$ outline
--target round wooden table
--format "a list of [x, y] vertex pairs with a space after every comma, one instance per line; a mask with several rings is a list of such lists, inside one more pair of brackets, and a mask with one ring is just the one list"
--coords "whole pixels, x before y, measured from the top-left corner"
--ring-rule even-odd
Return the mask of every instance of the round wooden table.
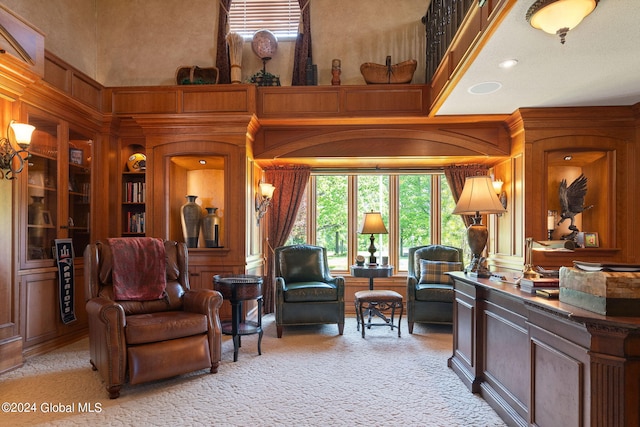
[[[261, 276], [245, 275], [215, 275], [213, 279], [214, 283], [214, 289], [220, 292], [224, 298], [230, 301], [232, 309], [232, 321], [221, 321], [223, 335], [224, 334], [233, 336], [234, 348], [234, 362], [237, 361], [239, 347], [241, 347], [241, 335], [259, 334], [258, 343], [258, 354], [261, 355], [261, 342], [263, 334], [262, 325], [262, 311], [263, 297], [262, 288], [263, 280]], [[253, 321], [245, 319], [242, 313], [242, 302], [256, 299], [258, 306], [257, 321]]]
[[365, 265], [363, 266], [351, 265], [350, 269], [351, 271], [351, 275], [355, 277], [364, 277], [369, 278], [369, 289], [373, 291], [374, 285], [373, 279], [377, 277], [381, 277], [385, 278], [393, 275], [393, 266], [387, 265], [379, 265]]

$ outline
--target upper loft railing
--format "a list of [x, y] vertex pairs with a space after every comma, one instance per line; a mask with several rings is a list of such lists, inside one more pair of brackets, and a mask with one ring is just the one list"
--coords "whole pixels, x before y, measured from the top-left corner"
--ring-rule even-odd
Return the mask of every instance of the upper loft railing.
[[476, 6], [478, 4], [477, 0], [432, 0], [425, 15], [422, 19], [426, 27], [426, 82], [430, 82], [448, 50], [465, 17], [472, 6]]
[[487, 42], [497, 27], [518, 0], [432, 0], [423, 19], [426, 27], [426, 81], [430, 90], [429, 115], [436, 115], [440, 107], [482, 48]]

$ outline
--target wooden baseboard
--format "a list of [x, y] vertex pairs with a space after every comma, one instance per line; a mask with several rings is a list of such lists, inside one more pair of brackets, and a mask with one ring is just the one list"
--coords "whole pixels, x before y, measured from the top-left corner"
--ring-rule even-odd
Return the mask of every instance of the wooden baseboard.
[[19, 367], [23, 365], [24, 361], [23, 355], [22, 338], [21, 336], [14, 336], [0, 341], [0, 374]]

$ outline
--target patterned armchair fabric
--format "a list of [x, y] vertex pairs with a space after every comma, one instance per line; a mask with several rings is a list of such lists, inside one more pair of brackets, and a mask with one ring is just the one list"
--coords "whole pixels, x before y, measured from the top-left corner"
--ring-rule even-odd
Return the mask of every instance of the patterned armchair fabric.
[[294, 245], [275, 248], [276, 302], [276, 315], [277, 337], [281, 338], [284, 325], [297, 325], [338, 323], [339, 335], [343, 335], [345, 314], [344, 303], [344, 290], [345, 284], [343, 276], [334, 277], [330, 275], [325, 248], [311, 245]]
[[[98, 371], [104, 380], [110, 398], [118, 398], [123, 383], [135, 384], [167, 378], [207, 368], [212, 373], [217, 372], [221, 357], [221, 327], [219, 317], [219, 308], [222, 303], [222, 295], [217, 291], [205, 289], [191, 290], [189, 286], [187, 249], [185, 243], [149, 238], [105, 239], [87, 246], [84, 253], [85, 263], [85, 283], [86, 305], [89, 327], [90, 361], [93, 369]], [[152, 276], [157, 278], [158, 268], [164, 269], [161, 292], [154, 290], [153, 297], [145, 297], [141, 290], [146, 286], [144, 281], [135, 280], [135, 297], [129, 292], [122, 293], [127, 299], [119, 299], [114, 289], [114, 279], [120, 287], [126, 288], [128, 275], [140, 277], [139, 272], [127, 274], [133, 267], [120, 269], [114, 265], [122, 258], [114, 254], [116, 250], [143, 250], [154, 247], [153, 256], [164, 256], [163, 260], [157, 264]], [[141, 265], [137, 270], [145, 270]]]
[[409, 249], [407, 284], [407, 312], [409, 333], [413, 332], [414, 323], [441, 323], [448, 324], [453, 322], [453, 288], [451, 279], [445, 274], [450, 271], [463, 271], [463, 251], [459, 248], [443, 245], [427, 245]]

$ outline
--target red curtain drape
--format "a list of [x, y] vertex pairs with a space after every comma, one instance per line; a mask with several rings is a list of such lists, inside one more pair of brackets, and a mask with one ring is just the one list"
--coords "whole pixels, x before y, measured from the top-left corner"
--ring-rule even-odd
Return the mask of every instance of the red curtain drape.
[[230, 69], [230, 61], [228, 52], [228, 48], [226, 40], [226, 35], [228, 32], [228, 13], [232, 0], [219, 0], [218, 26], [216, 52], [216, 66], [218, 70], [218, 84], [231, 84]]
[[273, 249], [284, 245], [292, 229], [301, 203], [303, 199], [305, 189], [309, 179], [311, 169], [307, 166], [281, 166], [265, 168], [265, 180], [276, 187], [268, 214], [268, 219], [266, 259], [266, 273], [264, 281], [264, 307], [265, 313], [272, 313], [275, 308], [275, 290], [274, 285], [275, 279], [274, 256]]
[[311, 36], [310, 9], [310, 0], [298, 0], [301, 9], [300, 22], [300, 30], [296, 40], [294, 55], [294, 63], [292, 77], [292, 86], [306, 85], [306, 68], [308, 59], [312, 57]]
[[[444, 167], [444, 172], [455, 202], [457, 203], [463, 190], [466, 178], [470, 176], [483, 175], [488, 175], [488, 168], [483, 165], [473, 164], [475, 165], [453, 165]], [[462, 219], [467, 227], [473, 223], [473, 216], [461, 215]]]

